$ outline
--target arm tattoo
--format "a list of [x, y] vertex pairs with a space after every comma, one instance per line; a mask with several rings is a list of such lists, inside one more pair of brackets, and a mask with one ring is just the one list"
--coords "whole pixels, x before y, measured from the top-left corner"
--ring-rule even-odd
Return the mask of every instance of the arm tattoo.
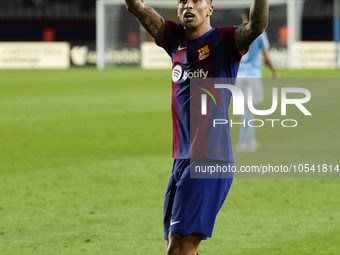
[[255, 36], [251, 33], [252, 32], [245, 27], [250, 23], [246, 23], [248, 24], [242, 24], [236, 28], [234, 37], [235, 41], [236, 47], [238, 50], [244, 50], [250, 46], [252, 42], [256, 39], [257, 36]]
[[142, 2], [138, 2], [134, 8], [130, 10], [137, 18], [143, 27], [149, 32], [151, 36], [155, 38], [156, 41], [160, 41], [163, 39], [164, 31], [164, 21], [162, 17], [151, 7], [146, 4], [145, 4], [143, 0]]
[[235, 29], [235, 40], [236, 46], [238, 50], [243, 50], [250, 46], [251, 43], [262, 33], [263, 33], [267, 26], [268, 20], [268, 0], [255, 0], [250, 12], [250, 19], [248, 23], [242, 24]]
[[254, 2], [253, 7], [251, 10], [250, 15], [250, 20], [252, 23], [252, 30], [257, 31], [261, 31], [261, 33], [266, 29], [268, 22], [268, 5], [267, 0], [259, 0]]

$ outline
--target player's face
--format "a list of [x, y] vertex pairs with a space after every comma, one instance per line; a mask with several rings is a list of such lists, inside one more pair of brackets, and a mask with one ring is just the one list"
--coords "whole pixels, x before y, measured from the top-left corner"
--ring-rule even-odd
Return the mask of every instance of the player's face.
[[189, 29], [192, 28], [196, 28], [209, 22], [209, 26], [210, 25], [209, 18], [212, 14], [213, 10], [213, 6], [210, 4], [210, 0], [179, 0], [179, 3], [177, 7], [178, 11], [178, 16], [180, 21], [183, 25], [185, 27]]

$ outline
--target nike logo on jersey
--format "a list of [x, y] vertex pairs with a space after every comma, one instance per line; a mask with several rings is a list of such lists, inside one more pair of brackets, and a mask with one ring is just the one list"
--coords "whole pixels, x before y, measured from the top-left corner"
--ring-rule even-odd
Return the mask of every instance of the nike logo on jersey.
[[178, 50], [183, 50], [187, 48], [188, 47], [181, 47], [181, 45], [179, 45]]
[[170, 224], [171, 226], [180, 222], [181, 221], [173, 221], [175, 222], [171, 221]]

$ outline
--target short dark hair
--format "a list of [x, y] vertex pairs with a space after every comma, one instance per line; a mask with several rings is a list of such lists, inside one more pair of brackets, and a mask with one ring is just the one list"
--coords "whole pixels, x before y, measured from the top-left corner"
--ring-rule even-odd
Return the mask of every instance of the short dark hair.
[[247, 17], [248, 21], [250, 20], [250, 16], [249, 18], [250, 14], [250, 8], [245, 8], [242, 13], [244, 15]]
[[[206, 1], [211, 3], [209, 4], [212, 4], [212, 0], [208, 0]], [[178, 0], [179, 2], [181, 1], [179, 0]], [[1, 1], [2, 0], [0, 0], [0, 1]]]

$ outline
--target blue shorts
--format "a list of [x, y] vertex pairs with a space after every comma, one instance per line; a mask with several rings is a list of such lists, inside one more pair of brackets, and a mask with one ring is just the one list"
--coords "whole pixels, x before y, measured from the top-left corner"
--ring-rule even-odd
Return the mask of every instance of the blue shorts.
[[[170, 232], [186, 235], [194, 233], [203, 235], [203, 239], [211, 238], [216, 217], [225, 200], [231, 186], [233, 178], [190, 178], [190, 167], [207, 164], [207, 160], [200, 160], [180, 159], [174, 161], [172, 172], [165, 196], [163, 215], [164, 233], [164, 239], [168, 240], [169, 231]], [[233, 166], [233, 163], [220, 161], [221, 165], [229, 166]], [[215, 163], [218, 161], [212, 161]]]

